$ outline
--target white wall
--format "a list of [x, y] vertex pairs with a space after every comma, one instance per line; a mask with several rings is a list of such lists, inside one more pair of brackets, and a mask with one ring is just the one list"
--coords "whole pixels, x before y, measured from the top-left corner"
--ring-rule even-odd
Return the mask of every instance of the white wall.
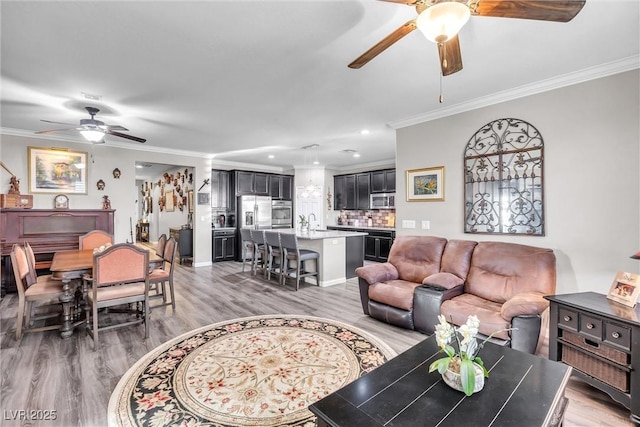
[[[169, 153], [147, 151], [144, 146], [134, 146], [130, 149], [118, 148], [107, 144], [97, 145], [68, 141], [52, 140], [2, 134], [0, 141], [0, 153], [2, 160], [21, 181], [21, 193], [28, 194], [27, 147], [60, 147], [87, 152], [89, 156], [87, 185], [88, 195], [69, 195], [71, 209], [102, 209], [102, 195], [108, 195], [115, 213], [115, 242], [124, 242], [130, 238], [130, 219], [134, 226], [138, 217], [136, 201], [139, 197], [135, 177], [135, 161], [154, 163], [182, 165], [194, 169], [194, 186], [197, 190], [204, 180], [211, 177], [211, 160], [206, 158]], [[211, 261], [211, 210], [209, 205], [195, 205], [194, 217], [194, 266], [210, 265]], [[53, 194], [34, 194], [34, 208], [48, 209], [53, 207]], [[9, 175], [1, 170], [0, 184], [0, 192], [5, 194], [9, 187]], [[97, 191], [96, 183], [101, 178], [106, 184], [104, 191]], [[121, 179], [114, 179], [112, 172], [117, 167], [121, 172]], [[210, 191], [210, 186], [205, 186], [202, 191]], [[157, 198], [155, 199], [154, 213], [157, 209]]]
[[[552, 248], [557, 256], [557, 293], [591, 291], [607, 293], [617, 270], [640, 272], [640, 262], [628, 257], [640, 250], [640, 72], [635, 70], [411, 126], [397, 130], [397, 192], [396, 223], [398, 235], [427, 234], [449, 238], [475, 240], [496, 240]], [[544, 185], [546, 237], [464, 234], [463, 151], [470, 137], [485, 124], [500, 118], [517, 118], [529, 122], [539, 130], [544, 141]], [[445, 165], [445, 202], [406, 202], [406, 170]], [[402, 229], [402, 219], [430, 220], [431, 230]]]

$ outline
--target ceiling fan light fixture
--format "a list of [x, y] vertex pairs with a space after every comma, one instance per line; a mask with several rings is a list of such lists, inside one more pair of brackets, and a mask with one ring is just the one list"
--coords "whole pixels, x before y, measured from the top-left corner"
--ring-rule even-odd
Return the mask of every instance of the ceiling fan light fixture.
[[416, 19], [416, 26], [424, 35], [429, 40], [436, 43], [443, 43], [455, 36], [467, 22], [470, 16], [470, 9], [466, 4], [455, 1], [448, 1], [435, 4], [424, 10]]
[[95, 129], [89, 129], [87, 130], [81, 130], [80, 132], [83, 137], [87, 140], [95, 143], [100, 142], [103, 138], [105, 134], [103, 131]]

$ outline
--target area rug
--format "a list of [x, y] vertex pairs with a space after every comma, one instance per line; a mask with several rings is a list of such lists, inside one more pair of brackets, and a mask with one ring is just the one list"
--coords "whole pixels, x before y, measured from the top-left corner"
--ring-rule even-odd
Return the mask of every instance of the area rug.
[[316, 426], [315, 417], [306, 407], [358, 378], [395, 356], [395, 352], [383, 342], [362, 330], [333, 320], [304, 316], [277, 315], [243, 318], [211, 325], [190, 332], [165, 343], [143, 357], [125, 373], [111, 395], [108, 411], [109, 426], [164, 426], [168, 425], [263, 426]]

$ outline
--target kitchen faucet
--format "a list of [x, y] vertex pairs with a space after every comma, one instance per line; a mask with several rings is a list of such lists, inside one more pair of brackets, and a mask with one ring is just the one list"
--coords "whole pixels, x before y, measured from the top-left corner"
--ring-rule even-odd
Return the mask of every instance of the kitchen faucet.
[[309, 223], [309, 227], [311, 231], [314, 231], [315, 229], [311, 227], [312, 223], [311, 222], [311, 216], [313, 216], [315, 222], [316, 221], [317, 223], [317, 219], [314, 213], [312, 211], [307, 217], [307, 219]]

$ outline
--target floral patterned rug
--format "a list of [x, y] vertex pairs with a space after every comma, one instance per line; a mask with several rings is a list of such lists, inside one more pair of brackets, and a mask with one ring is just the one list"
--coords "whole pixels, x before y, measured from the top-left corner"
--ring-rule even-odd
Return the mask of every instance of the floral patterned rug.
[[306, 407], [358, 378], [395, 356], [395, 352], [377, 338], [352, 326], [328, 319], [304, 316], [277, 315], [245, 318], [210, 325], [188, 333], [163, 344], [145, 356], [126, 372], [111, 395], [108, 411], [109, 426], [164, 426], [168, 425], [263, 426], [316, 426], [315, 417]]

